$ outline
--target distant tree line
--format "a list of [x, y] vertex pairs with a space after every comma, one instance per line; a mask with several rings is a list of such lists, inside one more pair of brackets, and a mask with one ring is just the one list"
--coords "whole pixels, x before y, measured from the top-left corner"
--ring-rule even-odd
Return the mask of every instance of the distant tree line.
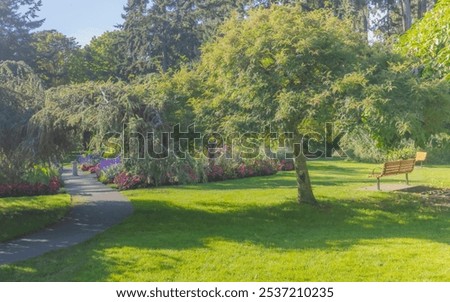
[[201, 53], [201, 46], [215, 37], [219, 26], [227, 19], [234, 14], [244, 18], [252, 8], [269, 8], [275, 5], [296, 5], [300, 10], [309, 11], [325, 8], [332, 10], [335, 16], [352, 20], [354, 29], [363, 33], [371, 32], [372, 39], [383, 40], [408, 30], [413, 22], [423, 17], [424, 13], [434, 6], [436, 0], [234, 0], [153, 0], [129, 0], [124, 8], [123, 21], [115, 31], [105, 33], [98, 37], [94, 37], [88, 45], [81, 47], [74, 38], [68, 37], [54, 30], [37, 31], [45, 21], [36, 16], [43, 1], [31, 0], [2, 0], [0, 7], [0, 61], [9, 60], [26, 62], [42, 79], [46, 87], [50, 87], [93, 80], [130, 80], [137, 76], [153, 72], [165, 72], [178, 69], [182, 65], [198, 61]]

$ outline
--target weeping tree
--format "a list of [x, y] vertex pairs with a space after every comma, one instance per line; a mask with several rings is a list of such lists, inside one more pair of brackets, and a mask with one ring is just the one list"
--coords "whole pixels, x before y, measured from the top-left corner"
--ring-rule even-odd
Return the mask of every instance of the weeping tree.
[[45, 94], [45, 105], [32, 119], [34, 132], [32, 136], [38, 140], [41, 153], [47, 153], [57, 149], [62, 153], [80, 148], [84, 141], [88, 150], [100, 151], [107, 135], [114, 133], [123, 133], [124, 127], [128, 127], [127, 131], [140, 133], [144, 134], [156, 130], [169, 130], [173, 124], [187, 116], [187, 108], [183, 109], [183, 94], [182, 89], [176, 80], [172, 80], [169, 75], [150, 74], [139, 78], [129, 83], [121, 81], [91, 82], [58, 87], [47, 90]]
[[0, 181], [18, 182], [24, 171], [31, 165], [37, 156], [35, 146], [27, 138], [27, 133], [30, 126], [30, 120], [35, 113], [43, 106], [43, 91], [40, 80], [33, 72], [29, 66], [22, 62], [5, 61], [0, 63], [0, 171]]
[[81, 84], [70, 85], [51, 89], [46, 92], [46, 103], [44, 108], [34, 116], [32, 121], [35, 126], [33, 136], [38, 137], [41, 153], [46, 153], [52, 150], [59, 150], [65, 152], [79, 148], [85, 143], [85, 147], [91, 150], [99, 150], [103, 139], [108, 133], [118, 133], [122, 132], [124, 124], [135, 124], [134, 131], [145, 131], [140, 125], [144, 125], [146, 120], [154, 108], [153, 104], [148, 104], [136, 86], [128, 85], [123, 82], [88, 82]]
[[[184, 76], [188, 73], [180, 72], [176, 77], [172, 78], [168, 75], [150, 75], [136, 79], [130, 83], [120, 82], [88, 82], [81, 84], [57, 87], [47, 91], [45, 107], [32, 118], [33, 128], [32, 136], [37, 139], [40, 153], [45, 154], [56, 153], [63, 154], [70, 151], [79, 150], [83, 143], [88, 150], [103, 153], [112, 149], [123, 156], [125, 167], [128, 172], [147, 177], [147, 183], [156, 185], [167, 182], [166, 178], [168, 171], [182, 170], [187, 165], [194, 167], [196, 163], [191, 158], [183, 162], [172, 156], [162, 158], [152, 157], [142, 157], [145, 151], [145, 142], [138, 139], [147, 138], [149, 142], [161, 147], [164, 137], [161, 132], [169, 132], [174, 124], [181, 123], [190, 116], [186, 100], [192, 94], [188, 89], [190, 80]], [[154, 134], [152, 138], [145, 137], [149, 132]], [[167, 150], [156, 151], [162, 153]]]
[[[202, 95], [191, 99], [197, 118], [197, 122], [207, 129], [229, 133], [252, 131], [260, 133], [265, 126], [270, 125], [281, 133], [290, 131], [300, 137], [307, 131], [319, 132], [326, 122], [334, 122], [341, 130], [349, 130], [364, 126], [379, 143], [390, 147], [402, 137], [411, 137], [423, 141], [425, 136], [442, 126], [443, 115], [427, 109], [427, 104], [443, 103], [441, 96], [448, 96], [448, 90], [438, 84], [421, 83], [403, 62], [403, 58], [391, 54], [379, 46], [368, 47], [364, 37], [352, 31], [350, 22], [339, 20], [326, 10], [303, 13], [296, 7], [274, 7], [270, 9], [252, 11], [247, 19], [233, 18], [224, 25], [218, 38], [204, 47], [201, 61], [193, 73], [202, 85]], [[317, 204], [312, 188], [305, 155], [298, 151], [295, 160], [298, 188], [298, 199], [299, 203]]]

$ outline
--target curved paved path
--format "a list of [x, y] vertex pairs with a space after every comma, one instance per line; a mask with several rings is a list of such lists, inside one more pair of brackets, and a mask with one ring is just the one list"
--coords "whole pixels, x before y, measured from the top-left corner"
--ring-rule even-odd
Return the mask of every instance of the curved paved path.
[[68, 215], [59, 222], [45, 229], [19, 239], [4, 243], [0, 243], [0, 264], [7, 264], [32, 258], [57, 249], [69, 247], [90, 239], [97, 234], [122, 221], [133, 212], [132, 204], [128, 199], [118, 192], [100, 183], [91, 175], [72, 176], [70, 170], [64, 170], [63, 175], [66, 191], [75, 198], [75, 203]]

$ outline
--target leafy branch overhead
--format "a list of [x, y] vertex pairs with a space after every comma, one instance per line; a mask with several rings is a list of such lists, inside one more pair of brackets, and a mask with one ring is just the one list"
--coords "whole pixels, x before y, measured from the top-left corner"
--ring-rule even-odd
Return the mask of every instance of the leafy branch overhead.
[[423, 70], [423, 75], [429, 78], [443, 78], [450, 83], [450, 0], [440, 0], [434, 9], [429, 12], [406, 33], [401, 37], [396, 49], [403, 54], [413, 56], [418, 58], [421, 64], [417, 70]]

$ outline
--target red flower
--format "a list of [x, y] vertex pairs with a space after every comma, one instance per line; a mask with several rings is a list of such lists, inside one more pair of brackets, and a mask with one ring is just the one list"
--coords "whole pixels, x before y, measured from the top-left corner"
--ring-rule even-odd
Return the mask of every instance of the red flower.
[[55, 177], [50, 180], [49, 184], [36, 183], [34, 184], [25, 183], [15, 184], [6, 184], [0, 185], [0, 197], [9, 197], [30, 196], [45, 195], [58, 193], [60, 187], [60, 183], [57, 177]]
[[115, 177], [114, 182], [118, 187], [121, 190], [127, 190], [132, 189], [137, 187], [143, 183], [143, 178], [140, 176], [134, 176], [128, 173], [124, 172], [122, 172]]

